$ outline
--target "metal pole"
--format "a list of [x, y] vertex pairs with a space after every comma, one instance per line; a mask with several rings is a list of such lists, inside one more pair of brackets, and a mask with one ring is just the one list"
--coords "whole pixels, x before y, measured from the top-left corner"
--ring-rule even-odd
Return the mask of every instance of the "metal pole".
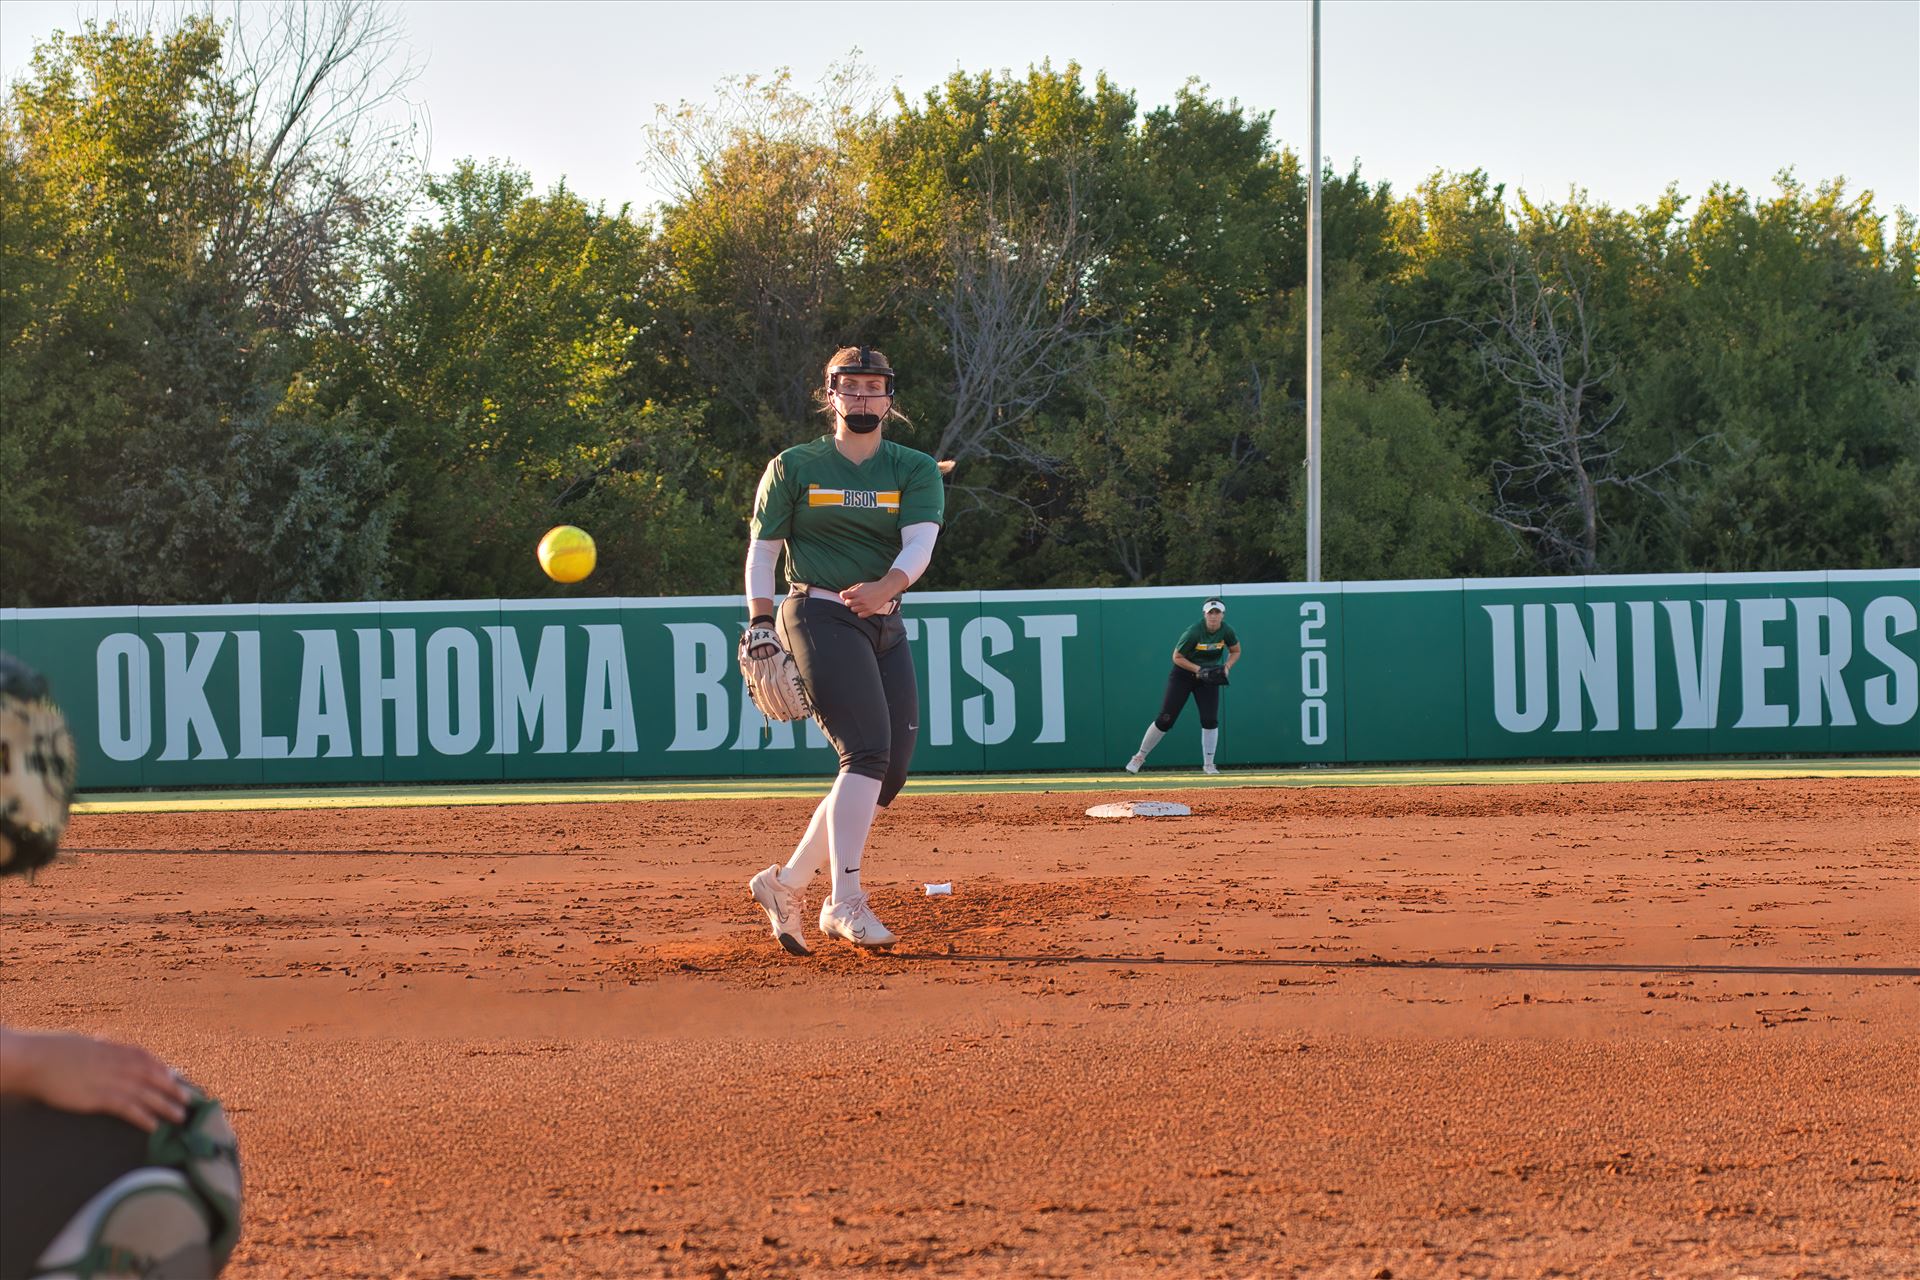
[[1321, 332], [1322, 324], [1320, 82], [1320, 0], [1311, 0], [1309, 170], [1308, 248], [1307, 375], [1307, 582], [1321, 581]]

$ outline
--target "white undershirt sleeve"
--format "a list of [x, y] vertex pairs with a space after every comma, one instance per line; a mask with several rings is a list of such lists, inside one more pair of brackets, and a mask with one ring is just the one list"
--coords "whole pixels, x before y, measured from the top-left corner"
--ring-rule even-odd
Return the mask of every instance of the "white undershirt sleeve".
[[745, 567], [745, 587], [750, 610], [754, 599], [775, 599], [775, 566], [784, 547], [784, 540], [770, 540], [752, 539], [749, 544]]
[[906, 577], [910, 588], [928, 568], [940, 528], [937, 522], [917, 522], [901, 528], [902, 550], [891, 567], [900, 570]]

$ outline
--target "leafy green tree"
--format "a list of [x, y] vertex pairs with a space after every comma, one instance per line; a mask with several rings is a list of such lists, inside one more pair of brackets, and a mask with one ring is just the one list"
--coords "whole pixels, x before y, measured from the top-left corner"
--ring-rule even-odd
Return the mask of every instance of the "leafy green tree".
[[1513, 254], [1518, 236], [1507, 214], [1505, 189], [1480, 170], [1459, 174], [1437, 173], [1394, 204], [1392, 234], [1400, 261], [1383, 290], [1382, 304], [1392, 337], [1387, 361], [1406, 368], [1436, 401], [1461, 413], [1470, 464], [1477, 473], [1487, 473], [1496, 459], [1510, 455], [1517, 396], [1488, 377], [1472, 333], [1475, 320], [1495, 313], [1499, 304], [1498, 266]]
[[1130, 152], [1136, 207], [1113, 272], [1117, 307], [1131, 345], [1149, 352], [1194, 330], [1213, 335], [1256, 321], [1276, 295], [1305, 282], [1304, 240], [1295, 199], [1301, 175], [1295, 156], [1275, 149], [1269, 117], [1249, 115], [1236, 103], [1214, 102], [1197, 82], [1189, 81], [1171, 104], [1144, 116]]
[[1920, 279], [1913, 270], [1916, 236], [1912, 219], [1903, 215], [1890, 235], [1865, 194], [1849, 199], [1838, 182], [1811, 189], [1782, 174], [1780, 193], [1763, 203], [1724, 185], [1711, 190], [1682, 232], [1667, 264], [1670, 303], [1654, 315], [1642, 380], [1648, 391], [1647, 413], [1665, 429], [1717, 437], [1686, 493], [1670, 564], [1713, 571], [1865, 567], [1916, 562], [1912, 520], [1915, 468], [1920, 465]]
[[894, 116], [873, 134], [864, 271], [871, 281], [897, 281], [885, 346], [903, 372], [903, 405], [916, 422], [903, 439], [961, 463], [950, 486], [951, 518], [943, 538], [956, 555], [936, 572], [949, 576], [964, 562], [983, 584], [1006, 581], [1022, 559], [1046, 550], [1049, 567], [1066, 562], [1053, 538], [1065, 462], [1052, 448], [1040, 414], [1073, 416], [1083, 399], [1086, 376], [1114, 327], [1104, 277], [1132, 199], [1126, 159], [1135, 104], [1102, 76], [1088, 86], [1076, 65], [1043, 65], [1024, 73], [957, 74], [916, 101], [896, 94]]
[[[524, 595], [553, 592], [530, 555], [542, 530], [563, 520], [590, 528], [603, 552], [594, 590], [639, 594], [734, 590], [747, 502], [769, 455], [822, 429], [813, 401], [824, 356], [850, 341], [880, 344], [902, 372], [898, 439], [960, 459], [930, 588], [1286, 579], [1303, 573], [1306, 170], [1270, 121], [1191, 82], [1159, 109], [1077, 64], [961, 74], [889, 107], [852, 62], [803, 92], [784, 75], [729, 81], [716, 104], [663, 113], [646, 154], [674, 194], [649, 223], [531, 183], [509, 163], [466, 164], [420, 182], [407, 122], [381, 112], [409, 75], [384, 12], [368, 0], [324, 0], [231, 29], [194, 14], [151, 32], [108, 22], [48, 41], [0, 114], [0, 542], [7, 604]], [[1510, 194], [1483, 171], [1435, 175], [1403, 198], [1355, 169], [1322, 175], [1326, 274], [1323, 545], [1328, 575], [1358, 579], [1552, 570], [1782, 569], [1920, 562], [1920, 232], [1837, 182], [1760, 199], [1727, 187], [1620, 211], [1576, 191], [1553, 203]], [[1557, 461], [1508, 358], [1530, 350], [1580, 403]], [[1516, 545], [1493, 517], [1558, 531]]]
[[869, 340], [887, 300], [864, 297], [855, 279], [868, 219], [868, 139], [876, 124], [875, 96], [866, 73], [849, 63], [834, 69], [814, 93], [801, 93], [786, 74], [727, 81], [717, 105], [666, 112], [648, 135], [649, 162], [674, 193], [659, 215], [659, 231], [645, 275], [649, 304], [659, 319], [644, 337], [655, 362], [678, 376], [689, 398], [710, 402], [709, 431], [722, 448], [762, 460], [809, 434], [820, 373], [835, 348]]
[[[1469, 473], [1458, 444], [1459, 427], [1454, 416], [1434, 405], [1408, 374], [1381, 379], [1340, 378], [1328, 387], [1322, 434], [1327, 460], [1322, 510], [1323, 572], [1331, 580], [1406, 579], [1498, 574], [1516, 567], [1476, 508], [1486, 501], [1484, 482]], [[1303, 545], [1304, 506], [1286, 524], [1292, 546]]]
[[218, 269], [214, 231], [221, 212], [247, 197], [252, 156], [234, 141], [247, 106], [223, 71], [221, 29], [196, 16], [164, 34], [131, 33], [112, 23], [57, 37], [36, 52], [33, 73], [8, 91], [1, 181], [21, 202], [6, 218], [7, 275], [0, 287], [0, 403], [9, 454], [0, 502], [8, 512], [0, 538], [11, 571], [1, 590], [10, 602], [79, 604], [317, 598], [379, 593], [386, 524], [384, 440], [349, 412], [322, 410], [292, 394], [302, 341], [265, 324], [254, 297]]
[[527, 595], [559, 590], [538, 574], [532, 552], [540, 534], [556, 523], [581, 523], [604, 545], [596, 590], [647, 593], [713, 588], [719, 571], [702, 569], [701, 555], [740, 515], [714, 506], [724, 490], [718, 456], [703, 444], [699, 407], [672, 409], [629, 401], [627, 383], [636, 331], [634, 289], [647, 261], [649, 233], [625, 214], [589, 206], [562, 185], [536, 196], [526, 174], [509, 166], [466, 162], [427, 185], [435, 220], [415, 226], [387, 260], [364, 367], [341, 370], [337, 381], [380, 410], [396, 441], [396, 481], [407, 502], [393, 536], [397, 588], [408, 597]]

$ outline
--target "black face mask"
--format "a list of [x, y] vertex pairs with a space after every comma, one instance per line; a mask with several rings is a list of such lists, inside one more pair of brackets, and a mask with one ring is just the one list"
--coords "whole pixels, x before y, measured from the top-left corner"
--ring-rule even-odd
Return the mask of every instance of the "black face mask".
[[850, 431], [862, 435], [870, 433], [879, 428], [882, 420], [880, 415], [870, 414], [844, 414], [843, 420]]

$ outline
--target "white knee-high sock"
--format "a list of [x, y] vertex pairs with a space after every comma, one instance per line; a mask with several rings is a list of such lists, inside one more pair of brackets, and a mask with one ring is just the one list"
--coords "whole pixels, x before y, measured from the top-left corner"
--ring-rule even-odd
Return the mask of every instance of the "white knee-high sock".
[[828, 837], [832, 872], [832, 885], [829, 900], [837, 902], [861, 892], [860, 872], [865, 844], [874, 816], [881, 787], [880, 780], [841, 772], [826, 800]]
[[780, 882], [789, 887], [805, 888], [817, 872], [829, 861], [829, 843], [827, 833], [829, 804], [832, 794], [831, 790], [815, 809], [805, 833], [788, 861], [778, 875]]
[[1201, 734], [1204, 762], [1207, 766], [1214, 763], [1220, 730], [1216, 727], [1211, 729], [1202, 728]]
[[1144, 757], [1150, 753], [1165, 736], [1163, 731], [1155, 724], [1150, 724], [1143, 737], [1139, 751], [1140, 756]]

